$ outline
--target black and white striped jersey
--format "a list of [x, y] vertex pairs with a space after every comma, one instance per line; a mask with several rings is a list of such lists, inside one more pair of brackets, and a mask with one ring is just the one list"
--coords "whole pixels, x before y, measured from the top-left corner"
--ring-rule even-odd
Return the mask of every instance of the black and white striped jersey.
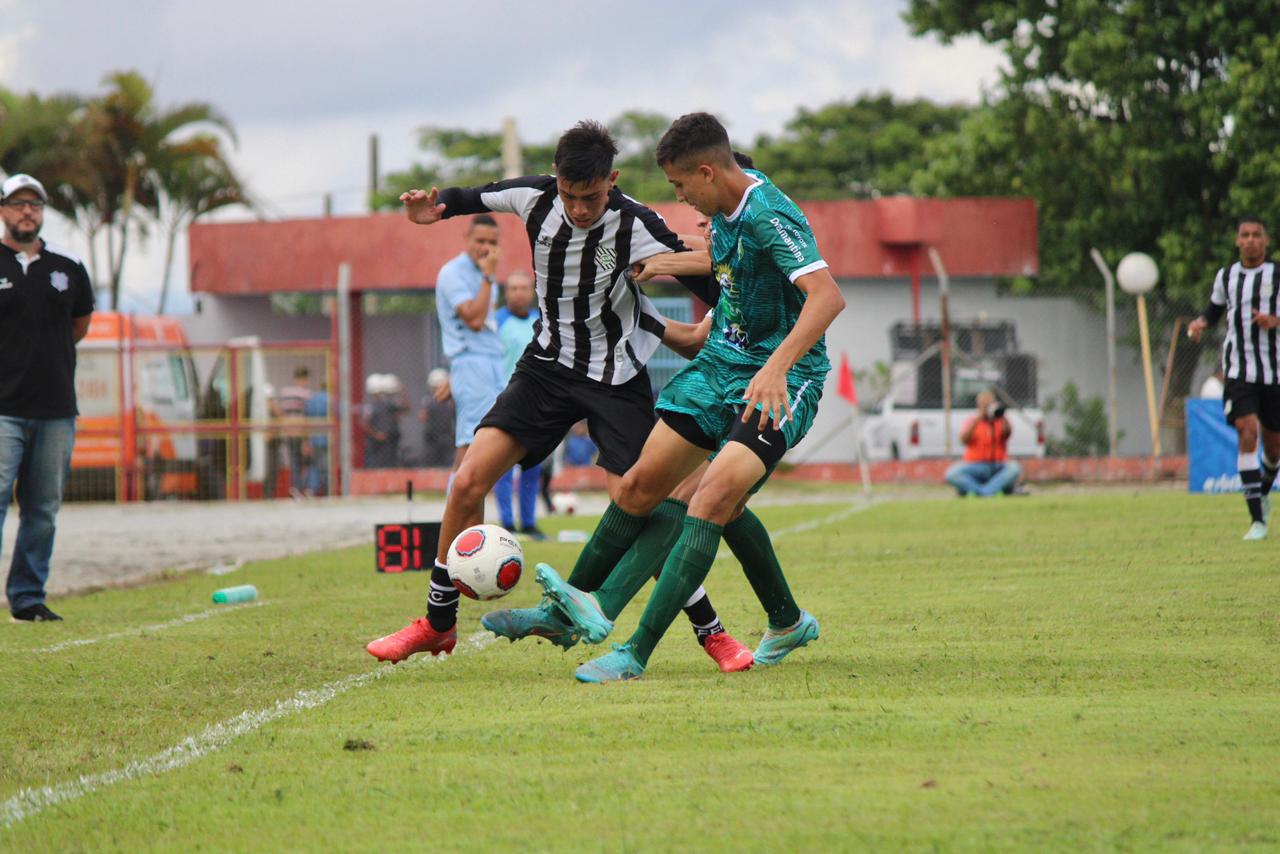
[[541, 312], [530, 347], [535, 357], [559, 363], [594, 380], [611, 385], [623, 384], [638, 374], [660, 344], [665, 324], [654, 306], [630, 275], [630, 264], [663, 252], [686, 251], [684, 246], [659, 215], [613, 187], [603, 216], [588, 229], [575, 227], [565, 215], [554, 176], [532, 176], [495, 182], [478, 188], [447, 188], [438, 195], [446, 217], [493, 211], [515, 213], [524, 221], [532, 252], [538, 306]]
[[1267, 261], [1256, 267], [1246, 268], [1238, 261], [1227, 267], [1219, 269], [1215, 277], [1210, 302], [1214, 314], [1224, 313], [1227, 322], [1222, 355], [1222, 365], [1225, 377], [1263, 384], [1280, 384], [1280, 355], [1278, 351], [1277, 330], [1264, 330], [1252, 322], [1253, 311], [1273, 315], [1278, 314], [1278, 282], [1275, 262]]

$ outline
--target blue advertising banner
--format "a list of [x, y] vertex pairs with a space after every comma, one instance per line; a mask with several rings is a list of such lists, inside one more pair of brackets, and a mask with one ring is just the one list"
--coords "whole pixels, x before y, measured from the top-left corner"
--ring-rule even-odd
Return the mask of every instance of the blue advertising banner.
[[1238, 471], [1237, 433], [1225, 420], [1222, 401], [1218, 399], [1188, 398], [1185, 403], [1187, 442], [1189, 492], [1241, 492], [1242, 486]]

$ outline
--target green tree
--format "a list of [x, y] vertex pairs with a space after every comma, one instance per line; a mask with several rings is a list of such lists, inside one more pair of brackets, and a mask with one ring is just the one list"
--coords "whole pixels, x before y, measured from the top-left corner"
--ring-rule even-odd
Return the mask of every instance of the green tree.
[[[399, 209], [399, 195], [409, 189], [452, 186], [476, 186], [502, 178], [501, 133], [427, 127], [419, 131], [419, 146], [426, 156], [425, 161], [413, 164], [409, 169], [390, 173], [379, 182], [383, 186], [371, 199], [373, 209]], [[615, 166], [620, 171], [619, 184], [627, 194], [643, 201], [664, 201], [673, 199], [668, 183], [653, 157], [657, 141], [671, 122], [660, 114], [629, 110], [608, 124], [619, 146]], [[542, 144], [521, 144], [522, 174], [552, 174], [555, 139]]]
[[1204, 301], [1210, 271], [1230, 254], [1235, 215], [1250, 210], [1274, 222], [1280, 217], [1280, 103], [1273, 84], [1280, 76], [1280, 47], [1274, 15], [1242, 0], [1098, 0], [1066, 4], [1049, 0], [912, 0], [905, 18], [918, 34], [934, 33], [946, 40], [972, 34], [1004, 49], [1009, 65], [985, 109], [969, 117], [952, 137], [928, 144], [930, 166], [911, 182], [916, 191], [942, 194], [1011, 193], [1035, 197], [1040, 211], [1041, 283], [1050, 286], [1102, 285], [1088, 258], [1088, 248], [1096, 245], [1113, 265], [1128, 250], [1152, 253], [1163, 269], [1155, 303], [1176, 311]]
[[[152, 86], [135, 71], [110, 72], [104, 79], [105, 93], [94, 97], [21, 95], [0, 89], [0, 164], [8, 173], [26, 171], [39, 177], [51, 194], [51, 206], [74, 223], [86, 235], [93, 278], [110, 289], [111, 305], [118, 307], [123, 269], [132, 236], [145, 236], [152, 222], [183, 222], [215, 207], [245, 198], [243, 189], [226, 159], [220, 136], [234, 138], [230, 123], [208, 103], [195, 102], [164, 109], [157, 104]], [[99, 238], [106, 244], [106, 276], [99, 276], [98, 252]], [[163, 211], [167, 192], [171, 209]], [[198, 192], [206, 193], [202, 200], [190, 195]], [[179, 214], [180, 207], [194, 214]]]
[[[415, 163], [406, 170], [389, 173], [380, 180], [380, 189], [371, 197], [371, 208], [393, 210], [400, 207], [399, 196], [408, 189], [453, 186], [475, 186], [499, 180], [503, 174], [501, 155], [502, 143], [501, 132], [474, 132], [462, 129], [428, 126], [419, 130], [419, 146], [427, 157], [426, 162]], [[536, 145], [521, 145], [522, 171], [550, 172], [554, 146]]]
[[829, 104], [814, 110], [801, 108], [780, 136], [761, 135], [750, 152], [759, 167], [794, 199], [870, 198], [911, 191], [912, 177], [927, 166], [925, 147], [929, 140], [954, 133], [973, 108], [961, 105], [939, 105], [924, 99], [897, 101], [887, 92]]

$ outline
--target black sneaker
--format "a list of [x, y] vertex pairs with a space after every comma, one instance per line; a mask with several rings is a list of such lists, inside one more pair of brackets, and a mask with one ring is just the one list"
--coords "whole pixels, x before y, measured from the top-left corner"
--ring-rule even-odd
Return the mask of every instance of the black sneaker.
[[37, 622], [52, 621], [61, 621], [63, 618], [41, 603], [13, 612], [12, 616], [15, 621]]
[[520, 528], [518, 533], [527, 537], [535, 541], [543, 541], [547, 540], [547, 535], [535, 526], [527, 526]]

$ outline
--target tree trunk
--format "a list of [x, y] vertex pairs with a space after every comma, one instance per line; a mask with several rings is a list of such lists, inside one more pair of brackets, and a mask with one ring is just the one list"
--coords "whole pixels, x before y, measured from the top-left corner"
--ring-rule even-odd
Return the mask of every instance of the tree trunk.
[[171, 276], [171, 271], [176, 242], [176, 238], [180, 224], [176, 222], [168, 229], [166, 250], [157, 313], [163, 315], [165, 311]]

